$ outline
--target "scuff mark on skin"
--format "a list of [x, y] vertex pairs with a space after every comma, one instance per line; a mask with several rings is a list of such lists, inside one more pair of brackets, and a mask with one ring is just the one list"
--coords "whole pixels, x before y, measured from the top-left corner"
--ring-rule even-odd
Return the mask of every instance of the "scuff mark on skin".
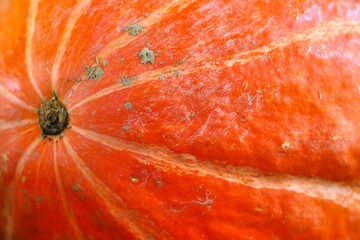
[[211, 206], [216, 198], [216, 196], [212, 197], [210, 197], [214, 194], [210, 190], [206, 190], [205, 194], [205, 198], [199, 198], [196, 200], [187, 201], [179, 203], [183, 204], [185, 205], [178, 208], [172, 208], [171, 207], [170, 212], [177, 213], [179, 213], [185, 210], [192, 205], [197, 205], [204, 206], [208, 209], [200, 215], [204, 215], [207, 212], [211, 210]]

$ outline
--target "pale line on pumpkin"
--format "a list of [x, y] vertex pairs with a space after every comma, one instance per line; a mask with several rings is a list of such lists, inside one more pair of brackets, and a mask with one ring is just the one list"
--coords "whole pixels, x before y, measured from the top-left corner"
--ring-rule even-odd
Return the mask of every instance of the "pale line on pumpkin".
[[0, 119], [0, 131], [7, 130], [7, 129], [19, 127], [24, 126], [29, 124], [34, 123], [38, 121], [38, 119], [27, 119], [11, 121], [7, 121]]
[[[132, 36], [128, 34], [124, 34], [120, 36], [105, 46], [100, 52], [97, 57], [101, 59], [105, 59], [117, 50], [122, 48], [126, 46], [137, 39], [148, 31], [146, 29], [154, 25], [163, 20], [164, 17], [166, 17], [166, 14], [171, 8], [178, 7], [177, 12], [180, 12], [193, 3], [197, 0], [176, 0], [166, 4], [152, 13], [143, 20], [136, 23], [143, 27], [142, 31], [136, 36]], [[66, 102], [71, 96], [72, 92], [74, 92], [81, 82], [77, 82], [72, 89], [65, 95], [64, 102]], [[85, 75], [79, 79], [85, 80], [89, 78]]]
[[30, 132], [34, 131], [37, 127], [38, 129], [38, 126], [35, 126], [31, 127], [26, 129], [26, 130], [16, 134], [14, 134], [12, 138], [6, 143], [1, 146], [7, 146], [11, 144], [13, 142], [20, 138], [27, 133]]
[[33, 112], [36, 112], [37, 110], [36, 108], [21, 100], [10, 92], [4, 87], [0, 85], [0, 95], [7, 99], [11, 102], [17, 105], [29, 110]]
[[58, 164], [56, 150], [57, 145], [55, 143], [54, 145], [54, 151], [53, 155], [54, 159], [54, 170], [59, 196], [60, 194], [61, 203], [65, 213], [66, 217], [74, 231], [76, 240], [77, 239], [85, 239], [80, 229], [76, 219], [68, 203], [66, 195], [63, 184], [61, 180], [58, 168]]
[[166, 172], [174, 172], [178, 174], [187, 174], [201, 176], [208, 176], [257, 189], [263, 189], [284, 190], [306, 195], [307, 196], [332, 201], [344, 207], [360, 211], [360, 187], [355, 185], [316, 178], [312, 178], [301, 176], [295, 176], [287, 174], [273, 173], [269, 176], [264, 175], [261, 171], [248, 167], [226, 167], [217, 166], [207, 162], [199, 161], [193, 156], [186, 154], [177, 154], [164, 147], [159, 147], [142, 144], [138, 144], [120, 140], [110, 136], [82, 129], [73, 125], [72, 130], [91, 140], [120, 151], [127, 151], [152, 158], [150, 162], [141, 158], [137, 159], [145, 165], [150, 164]]
[[40, 0], [33, 0], [31, 1], [30, 2], [29, 11], [29, 15], [27, 21], [27, 27], [26, 34], [27, 32], [26, 45], [25, 53], [26, 57], [26, 66], [29, 79], [35, 91], [42, 100], [46, 99], [45, 98], [41, 92], [37, 83], [35, 79], [33, 71], [32, 54], [32, 50], [33, 38], [35, 30], [35, 23], [38, 9], [39, 1]]
[[147, 28], [149, 28], [154, 25], [162, 21], [166, 17], [168, 12], [173, 8], [178, 7], [177, 12], [180, 12], [196, 1], [197, 0], [175, 0], [165, 4], [150, 14], [146, 18], [136, 23], [143, 27], [142, 31], [136, 36], [132, 36], [128, 34], [122, 35], [114, 40], [104, 47], [98, 55], [99, 58], [102, 59], [106, 58], [117, 50], [124, 47], [139, 37], [147, 32]]
[[70, 39], [74, 29], [75, 25], [79, 19], [88, 7], [91, 4], [92, 0], [80, 0], [75, 8], [72, 12], [68, 22], [67, 23], [58, 48], [57, 51], [52, 70], [51, 80], [52, 82], [52, 89], [57, 89], [57, 84], [58, 82], [60, 65], [64, 55]]
[[[327, 41], [337, 36], [349, 34], [360, 34], [360, 26], [359, 22], [355, 21], [344, 21], [339, 20], [335, 21], [331, 21], [322, 23], [313, 28], [308, 29], [301, 33], [295, 33], [262, 47], [258, 48], [254, 50], [243, 52], [245, 53], [235, 55], [232, 59], [228, 60], [223, 63], [225, 66], [230, 67], [237, 63], [244, 64], [258, 60], [263, 58], [265, 54], [270, 53], [275, 50], [283, 48], [289, 46], [290, 44], [302, 42], [310, 42], [312, 43], [322, 41]], [[240, 56], [247, 55], [251, 55], [256, 54], [255, 56], [250, 56], [244, 59]]]
[[76, 166], [76, 168], [80, 171], [99, 197], [103, 200], [109, 212], [120, 225], [124, 225], [128, 227], [130, 232], [138, 239], [147, 239], [150, 233], [156, 234], [160, 231], [148, 223], [150, 222], [146, 219], [134, 216], [136, 212], [128, 210], [126, 205], [119, 195], [114, 192], [102, 181], [87, 167], [85, 162], [80, 158], [72, 147], [69, 141], [65, 137], [63, 140], [67, 152]]
[[15, 207], [14, 203], [15, 199], [15, 191], [20, 180], [26, 163], [31, 155], [33, 150], [40, 144], [41, 140], [40, 136], [39, 138], [37, 138], [32, 142], [24, 153], [20, 158], [18, 163], [16, 167], [15, 174], [14, 178], [7, 189], [7, 191], [4, 198], [5, 200], [4, 207], [5, 229], [5, 239], [8, 240], [12, 240], [13, 238], [14, 224], [14, 215]]
[[[290, 44], [306, 42], [316, 42], [330, 39], [337, 36], [349, 33], [360, 33], [360, 25], [354, 21], [332, 21], [324, 23], [300, 33], [292, 34], [268, 45], [256, 49], [233, 55], [231, 59], [223, 60], [222, 62], [210, 61], [207, 57], [203, 57], [187, 61], [187, 62], [180, 65], [168, 66], [141, 74], [131, 86], [141, 85], [152, 81], [159, 80], [159, 75], [162, 74], [174, 75], [174, 72], [181, 70], [181, 75], [183, 76], [195, 73], [202, 70], [221, 70], [225, 68], [231, 67], [235, 64], [243, 65], [263, 58], [264, 54], [268, 54], [276, 50], [290, 45]], [[130, 86], [123, 86], [118, 83], [109, 86], [85, 98], [73, 106], [69, 106], [69, 109], [73, 110], [78, 107], [89, 102], [129, 87]]]

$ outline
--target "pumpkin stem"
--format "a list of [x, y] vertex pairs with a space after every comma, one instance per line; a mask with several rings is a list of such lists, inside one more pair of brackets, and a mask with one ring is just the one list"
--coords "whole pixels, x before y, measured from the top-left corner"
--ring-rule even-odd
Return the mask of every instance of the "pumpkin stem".
[[42, 136], [49, 136], [47, 135], [53, 136], [61, 134], [65, 130], [68, 125], [68, 112], [64, 104], [60, 101], [58, 99], [56, 92], [53, 92], [53, 96], [52, 99], [42, 104], [38, 111], [39, 119], [39, 124], [42, 131]]

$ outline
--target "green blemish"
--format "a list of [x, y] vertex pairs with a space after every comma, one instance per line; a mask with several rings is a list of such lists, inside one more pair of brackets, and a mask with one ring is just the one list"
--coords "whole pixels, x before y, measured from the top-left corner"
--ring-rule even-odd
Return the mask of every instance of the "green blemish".
[[255, 41], [251, 41], [251, 45], [253, 46], [257, 43]]
[[103, 66], [106, 66], [107, 64], [107, 60], [102, 60], [102, 62], [101, 62]]
[[132, 36], [136, 36], [141, 33], [141, 32], [143, 28], [143, 26], [133, 23], [133, 24], [126, 25], [123, 29], [125, 29], [123, 30], [127, 32]]
[[139, 56], [141, 59], [141, 63], [144, 64], [148, 63], [149, 61], [152, 65], [153, 64], [155, 60], [155, 56], [153, 52], [148, 48], [146, 47], [144, 48], [140, 51]]
[[177, 70], [173, 73], [178, 77], [181, 75], [181, 71], [179, 70]]
[[161, 80], [164, 80], [166, 77], [166, 75], [162, 73], [159, 75], [159, 79]]
[[81, 187], [80, 186], [79, 184], [76, 184], [72, 186], [72, 190], [76, 192], [79, 192]]
[[242, 45], [242, 49], [245, 50], [246, 49], [246, 45]]
[[128, 102], [124, 104], [125, 109], [129, 110], [130, 109], [132, 108], [132, 103], [130, 102]]
[[98, 79], [102, 77], [104, 73], [103, 69], [101, 67], [97, 66], [86, 66], [85, 68], [87, 75], [90, 79]]
[[130, 126], [128, 125], [126, 125], [121, 128], [125, 131], [129, 131], [130, 130]]
[[156, 183], [160, 189], [162, 186], [162, 182], [159, 178], [158, 180], [157, 178]]
[[186, 61], [186, 59], [181, 59], [183, 60], [180, 60], [178, 64], [184, 64]]
[[119, 81], [120, 84], [124, 86], [131, 86], [134, 81], [137, 80], [137, 77], [132, 77], [134, 78], [125, 78]]

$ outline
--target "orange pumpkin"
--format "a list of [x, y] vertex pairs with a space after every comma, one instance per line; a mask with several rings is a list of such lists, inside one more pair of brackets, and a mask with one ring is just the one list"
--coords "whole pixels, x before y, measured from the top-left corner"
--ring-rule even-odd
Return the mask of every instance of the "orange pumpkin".
[[62, 1], [40, 0], [1, 0], [0, 5], [0, 171], [1, 239], [329, 239], [360, 239], [360, 3], [355, 0], [292, 1], [214, 0], [77, 0]]

